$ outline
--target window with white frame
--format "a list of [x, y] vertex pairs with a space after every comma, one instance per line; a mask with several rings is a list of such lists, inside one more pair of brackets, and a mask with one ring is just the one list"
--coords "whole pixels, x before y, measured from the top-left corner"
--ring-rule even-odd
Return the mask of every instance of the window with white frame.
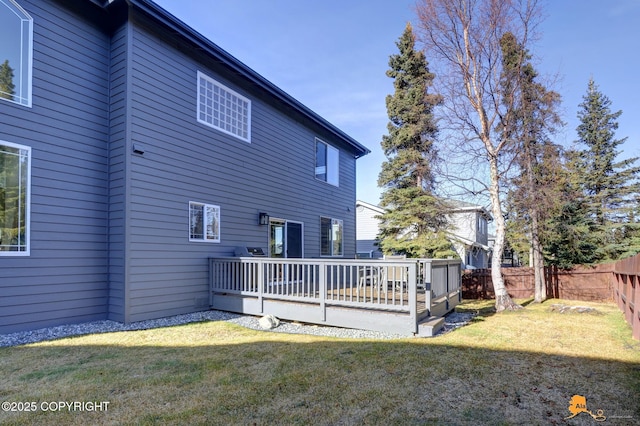
[[326, 143], [319, 139], [316, 139], [316, 157], [315, 178], [339, 187], [339, 150], [336, 148]]
[[220, 243], [220, 207], [215, 205], [206, 204], [195, 202], [189, 202], [189, 241], [202, 242], [211, 242]]
[[321, 256], [343, 256], [343, 221], [338, 219], [334, 219], [326, 217], [320, 217], [321, 233]]
[[0, 99], [31, 107], [32, 54], [33, 20], [26, 11], [13, 0], [0, 0]]
[[0, 141], [0, 256], [30, 255], [30, 166], [31, 148], [6, 142]]
[[250, 142], [251, 112], [251, 101], [234, 91], [211, 78], [201, 72], [198, 72], [198, 92], [197, 115], [198, 121], [202, 123], [234, 136], [246, 142]]

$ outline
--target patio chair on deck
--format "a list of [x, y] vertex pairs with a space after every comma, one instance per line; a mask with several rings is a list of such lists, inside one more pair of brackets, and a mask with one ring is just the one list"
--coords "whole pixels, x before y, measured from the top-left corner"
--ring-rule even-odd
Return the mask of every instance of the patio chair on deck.
[[359, 275], [358, 288], [362, 290], [369, 286], [373, 289], [378, 287], [384, 278], [383, 273], [384, 268], [377, 266], [364, 266], [359, 269]]
[[[406, 268], [403, 266], [392, 266], [390, 267], [385, 267], [384, 272], [383, 283], [386, 283], [388, 289], [402, 293], [408, 291], [408, 274]], [[398, 259], [403, 260], [407, 259], [405, 255], [389, 255], [384, 257], [385, 260], [389, 260]]]

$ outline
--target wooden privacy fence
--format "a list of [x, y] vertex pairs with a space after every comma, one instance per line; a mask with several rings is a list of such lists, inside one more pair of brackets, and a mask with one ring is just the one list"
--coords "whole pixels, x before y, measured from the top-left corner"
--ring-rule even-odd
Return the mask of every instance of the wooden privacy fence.
[[[571, 300], [598, 301], [611, 301], [613, 297], [613, 284], [611, 278], [613, 270], [613, 264], [604, 264], [591, 267], [587, 266], [577, 266], [570, 270], [560, 270], [555, 267], [545, 267], [545, 273], [547, 288], [547, 297]], [[532, 268], [524, 267], [511, 268], [511, 267], [502, 268], [502, 274], [508, 293], [514, 298], [529, 298], [534, 296], [534, 276]], [[490, 269], [479, 269], [477, 270], [464, 271], [462, 288], [463, 298], [474, 299], [490, 299], [495, 297], [493, 287]]]
[[211, 308], [255, 315], [273, 314], [279, 318], [319, 324], [391, 332], [410, 335], [419, 333], [419, 324], [423, 319], [443, 316], [457, 305], [461, 299], [461, 270], [459, 261], [453, 260], [418, 259], [397, 260], [315, 259], [239, 258], [209, 258]]
[[640, 254], [636, 256], [621, 260], [614, 264], [613, 273], [614, 299], [624, 314], [626, 321], [632, 326], [632, 334], [634, 339], [640, 340]]

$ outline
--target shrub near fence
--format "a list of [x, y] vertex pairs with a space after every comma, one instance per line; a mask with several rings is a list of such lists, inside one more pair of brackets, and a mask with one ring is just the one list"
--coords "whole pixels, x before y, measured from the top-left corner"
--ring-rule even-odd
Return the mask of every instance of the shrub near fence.
[[[577, 266], [570, 270], [561, 270], [555, 267], [546, 267], [545, 272], [547, 287], [547, 297], [571, 300], [598, 301], [613, 301], [613, 288], [611, 280], [614, 264], [603, 264], [592, 267], [586, 266]], [[463, 298], [474, 299], [490, 299], [495, 297], [492, 282], [490, 269], [467, 270], [463, 273], [462, 290]], [[509, 296], [516, 298], [530, 298], [534, 296], [534, 279], [533, 268], [523, 267], [512, 268], [504, 266], [502, 273]]]

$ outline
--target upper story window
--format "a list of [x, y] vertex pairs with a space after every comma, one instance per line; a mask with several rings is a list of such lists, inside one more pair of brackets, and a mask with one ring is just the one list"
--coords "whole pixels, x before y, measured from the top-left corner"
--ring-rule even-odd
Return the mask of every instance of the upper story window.
[[321, 256], [343, 256], [343, 221], [338, 219], [334, 219], [326, 217], [321, 217], [320, 228], [321, 226]]
[[478, 213], [477, 219], [478, 227], [477, 225], [477, 230], [478, 234], [482, 235], [486, 235], [487, 233], [487, 220], [483, 215], [479, 214]]
[[197, 118], [199, 122], [208, 125], [226, 133], [233, 135], [242, 140], [250, 143], [251, 111], [251, 101], [202, 73], [198, 72], [198, 104]]
[[30, 162], [31, 148], [0, 141], [0, 256], [29, 255], [30, 245]]
[[339, 150], [336, 148], [316, 138], [316, 159], [315, 178], [321, 180], [336, 186], [339, 186]]
[[30, 107], [31, 103], [32, 44], [33, 20], [14, 0], [0, 0], [0, 99], [6, 100]]
[[190, 202], [189, 207], [190, 221], [189, 225], [190, 231], [189, 240], [201, 242], [220, 242], [220, 207], [215, 205], [206, 204], [195, 202]]

